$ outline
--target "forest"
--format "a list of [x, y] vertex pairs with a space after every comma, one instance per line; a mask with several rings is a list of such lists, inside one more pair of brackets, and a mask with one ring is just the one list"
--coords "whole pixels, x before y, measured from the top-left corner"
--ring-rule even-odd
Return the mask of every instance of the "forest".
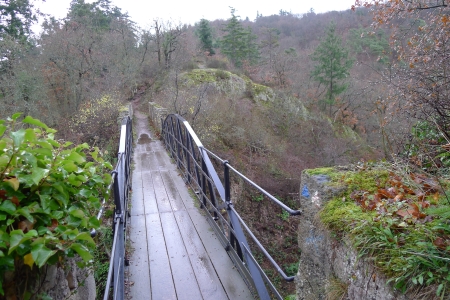
[[[105, 0], [87, 3], [83, 0], [73, 0], [65, 18], [45, 17], [40, 35], [31, 31], [31, 25], [37, 22], [39, 14], [30, 0], [2, 0], [0, 4], [0, 112], [1, 126], [25, 119], [25, 128], [31, 124], [56, 129], [55, 138], [93, 147], [108, 161], [113, 163], [118, 143], [117, 119], [122, 108], [132, 102], [139, 109], [147, 113], [147, 103], [151, 100], [188, 120], [205, 146], [242, 168], [250, 178], [287, 203], [297, 205], [300, 173], [305, 169], [342, 165], [352, 165], [362, 168], [384, 161], [410, 172], [422, 172], [433, 178], [447, 181], [450, 164], [450, 120], [449, 51], [450, 25], [448, 1], [393, 1], [357, 0], [350, 10], [317, 14], [312, 10], [298, 15], [281, 9], [277, 15], [265, 16], [257, 14], [255, 20], [241, 19], [237, 10], [231, 7], [228, 20], [200, 20], [193, 26], [171, 20], [155, 19], [148, 28], [141, 28], [120, 8]], [[275, 254], [282, 252], [283, 265], [295, 274], [298, 255], [296, 244], [296, 218], [288, 220], [280, 213], [271, 217], [271, 207], [262, 206], [259, 194], [242, 193], [245, 200], [237, 204], [240, 210], [250, 215], [252, 226]], [[435, 239], [429, 243], [447, 256], [450, 248], [450, 228], [448, 224], [438, 229], [439, 242]], [[450, 287], [449, 277], [441, 281], [419, 282], [433, 287], [438, 298]], [[7, 163], [0, 159], [0, 179], [9, 184], [11, 178], [5, 175]], [[437, 214], [442, 217], [450, 217], [450, 206], [442, 206]], [[270, 242], [272, 236], [277, 236], [288, 231], [283, 240]], [[442, 196], [448, 204], [446, 183], [442, 183]], [[417, 285], [417, 274], [406, 280], [412, 286]], [[9, 212], [0, 206], [0, 234], [3, 212]], [[289, 287], [277, 283], [290, 293]], [[0, 261], [3, 254], [0, 240]], [[256, 208], [259, 214], [251, 215]]]

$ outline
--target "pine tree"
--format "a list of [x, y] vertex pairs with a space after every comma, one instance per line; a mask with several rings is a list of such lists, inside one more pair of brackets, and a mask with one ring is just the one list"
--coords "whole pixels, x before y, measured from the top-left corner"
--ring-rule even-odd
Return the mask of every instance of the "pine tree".
[[198, 24], [198, 28], [196, 31], [196, 35], [199, 37], [201, 45], [201, 50], [209, 52], [210, 56], [215, 54], [215, 52], [213, 48], [213, 32], [208, 20], [204, 19], [201, 19], [200, 23]]
[[255, 63], [259, 57], [259, 51], [258, 46], [255, 41], [256, 40], [256, 36], [252, 34], [251, 30], [245, 30], [239, 21], [237, 16], [235, 14], [235, 9], [231, 7], [231, 12], [232, 16], [225, 28], [223, 29], [227, 34], [223, 38], [221, 42], [221, 49], [222, 53], [229, 57], [230, 60], [238, 67], [242, 66], [243, 61], [246, 60], [250, 61], [251, 63]]
[[326, 35], [314, 52], [310, 58], [317, 63], [314, 69], [311, 73], [312, 78], [320, 84], [318, 85], [324, 85], [326, 93], [325, 97], [322, 101], [322, 106], [325, 110], [329, 106], [329, 113], [331, 117], [331, 108], [335, 104], [336, 97], [342, 93], [347, 89], [348, 85], [345, 81], [353, 64], [353, 60], [349, 59], [348, 50], [343, 47], [340, 37], [336, 35], [335, 23], [331, 23], [326, 30]]

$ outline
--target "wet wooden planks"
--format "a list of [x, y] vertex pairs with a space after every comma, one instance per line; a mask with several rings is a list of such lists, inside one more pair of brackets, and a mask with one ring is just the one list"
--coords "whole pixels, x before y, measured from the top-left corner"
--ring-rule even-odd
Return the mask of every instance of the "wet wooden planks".
[[[133, 186], [130, 228], [130, 241], [134, 251], [130, 258], [129, 279], [131, 283], [130, 296], [134, 299], [254, 299], [207, 222], [194, 205], [185, 185], [164, 149], [161, 142], [150, 139], [141, 139], [135, 149], [134, 160], [135, 165], [132, 182]], [[152, 135], [144, 129], [144, 134]]]

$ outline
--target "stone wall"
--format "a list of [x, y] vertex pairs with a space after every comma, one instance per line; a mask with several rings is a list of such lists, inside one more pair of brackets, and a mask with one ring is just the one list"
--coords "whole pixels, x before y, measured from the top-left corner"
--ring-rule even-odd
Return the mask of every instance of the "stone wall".
[[77, 266], [77, 262], [82, 260], [79, 258], [70, 258], [61, 266], [54, 265], [46, 267], [46, 275], [40, 287], [40, 291], [46, 294], [55, 300], [63, 299], [72, 300], [96, 300], [96, 285], [92, 270], [86, 268], [82, 269]]
[[162, 125], [162, 124], [161, 120], [164, 119], [169, 114], [168, 109], [164, 108], [160, 106], [154, 102], [149, 102], [149, 115], [152, 122], [155, 128], [159, 131], [161, 131]]
[[301, 256], [296, 282], [297, 292], [297, 299], [306, 300], [334, 299], [389, 300], [403, 300], [408, 298], [392, 290], [387, 283], [385, 276], [376, 270], [368, 259], [358, 258], [356, 253], [346, 241], [346, 237], [338, 239], [334, 238], [332, 233], [325, 228], [317, 215], [326, 202], [339, 195], [346, 187], [333, 187], [328, 185], [330, 178], [326, 175], [309, 175], [304, 171], [301, 177], [300, 196], [303, 213], [300, 219], [298, 237]]

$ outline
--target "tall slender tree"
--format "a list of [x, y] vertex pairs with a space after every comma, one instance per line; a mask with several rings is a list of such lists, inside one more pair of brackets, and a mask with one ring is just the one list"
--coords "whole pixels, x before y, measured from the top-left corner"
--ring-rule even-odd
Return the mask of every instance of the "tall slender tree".
[[215, 53], [214, 49], [213, 48], [213, 31], [208, 20], [204, 19], [201, 19], [198, 25], [196, 32], [197, 37], [200, 39], [200, 44], [201, 50], [206, 51], [207, 51], [210, 56], [214, 55]]
[[255, 37], [250, 30], [246, 30], [242, 25], [235, 14], [235, 9], [231, 7], [231, 14], [232, 16], [223, 30], [226, 34], [223, 38], [221, 42], [221, 50], [225, 55], [229, 57], [232, 62], [238, 67], [242, 66], [243, 60], [248, 60], [253, 63], [256, 61], [259, 56], [259, 50], [257, 45], [255, 41]]
[[324, 110], [328, 108], [330, 117], [332, 114], [332, 107], [335, 103], [336, 97], [345, 91], [349, 85], [345, 82], [349, 76], [349, 72], [353, 64], [353, 60], [349, 58], [348, 50], [342, 46], [342, 42], [340, 38], [336, 33], [336, 27], [334, 23], [332, 23], [327, 27], [325, 36], [310, 58], [317, 63], [311, 73], [311, 77], [320, 84], [318, 86], [324, 86], [325, 95], [321, 102]]

